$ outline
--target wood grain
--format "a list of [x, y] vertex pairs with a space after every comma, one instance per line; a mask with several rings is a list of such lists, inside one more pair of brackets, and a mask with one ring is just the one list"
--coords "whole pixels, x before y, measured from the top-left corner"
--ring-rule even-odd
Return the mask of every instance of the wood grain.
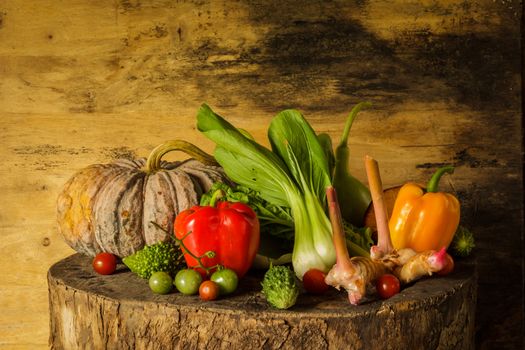
[[473, 2], [454, 0], [416, 1], [176, 1], [161, 0], [69, 1], [2, 0], [0, 4], [0, 154], [3, 164], [0, 170], [0, 247], [1, 287], [0, 348], [46, 348], [48, 335], [46, 271], [51, 264], [72, 253], [55, 231], [55, 201], [61, 187], [74, 172], [88, 164], [106, 162], [119, 157], [146, 156], [153, 147], [168, 139], [184, 138], [212, 152], [212, 144], [195, 129], [195, 115], [200, 103], [207, 102], [235, 125], [249, 130], [259, 142], [266, 143], [266, 130], [271, 117], [284, 108], [300, 108], [317, 132], [325, 132], [338, 139], [348, 112], [356, 101], [370, 100], [375, 106], [359, 115], [350, 136], [351, 170], [364, 181], [363, 155], [369, 154], [379, 161], [385, 188], [411, 180], [425, 183], [437, 165], [455, 164], [456, 173], [443, 179], [443, 187], [456, 192], [462, 203], [462, 220], [477, 236], [475, 255], [479, 264], [479, 294], [476, 323], [478, 348], [522, 348], [523, 342], [523, 217], [520, 22], [523, 7], [518, 0], [485, 0]]
[[383, 301], [372, 295], [360, 307], [348, 304], [347, 294], [334, 289], [322, 296], [302, 294], [294, 306], [287, 310], [275, 310], [266, 301], [261, 292], [262, 272], [253, 272], [246, 276], [231, 296], [204, 303], [198, 296], [185, 296], [179, 293], [156, 295], [150, 291], [146, 281], [126, 270], [119, 269], [113, 276], [101, 276], [92, 271], [89, 258], [76, 254], [59, 262], [51, 267], [48, 276], [50, 293], [51, 330], [50, 343], [51, 349], [95, 348], [122, 349], [182, 349], [187, 348], [204, 349], [384, 349], [387, 343], [389, 349], [406, 349], [408, 343], [412, 348], [474, 349], [474, 324], [476, 297], [475, 268], [473, 264], [459, 264], [453, 276], [428, 278], [406, 287], [403, 291], [390, 299]]

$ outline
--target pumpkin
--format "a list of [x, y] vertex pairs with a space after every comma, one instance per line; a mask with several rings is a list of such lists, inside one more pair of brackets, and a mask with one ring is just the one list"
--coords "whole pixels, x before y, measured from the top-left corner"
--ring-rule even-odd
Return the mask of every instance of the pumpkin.
[[[213, 183], [219, 181], [230, 183], [224, 172], [212, 156], [186, 141], [174, 140], [160, 145], [153, 150], [147, 160], [143, 158], [132, 160], [121, 159], [109, 164], [93, 164], [79, 171], [65, 184], [57, 199], [57, 215], [59, 231], [70, 246], [78, 252], [93, 256], [101, 252], [108, 252], [120, 257], [128, 256], [148, 245], [167, 240], [172, 232], [175, 217], [179, 212], [197, 204], [202, 194], [208, 191]], [[193, 157], [184, 161], [168, 162], [161, 159], [163, 155], [174, 150], [181, 150]]]

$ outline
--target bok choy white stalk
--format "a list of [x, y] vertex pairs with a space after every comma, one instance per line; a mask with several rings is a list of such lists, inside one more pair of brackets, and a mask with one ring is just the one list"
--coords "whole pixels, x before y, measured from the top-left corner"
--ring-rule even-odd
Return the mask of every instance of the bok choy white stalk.
[[202, 133], [216, 144], [214, 155], [217, 161], [224, 169], [227, 175], [235, 182], [259, 192], [262, 198], [275, 205], [289, 207], [294, 220], [295, 232], [292, 262], [295, 273], [301, 279], [305, 272], [312, 268], [327, 272], [334, 264], [336, 260], [335, 249], [333, 245], [330, 222], [325, 211], [325, 190], [331, 183], [327, 157], [314, 131], [301, 114], [295, 110], [287, 110], [280, 113], [272, 120], [268, 132], [272, 151], [254, 141], [213, 111], [204, 103], [199, 110], [197, 117], [197, 127]]

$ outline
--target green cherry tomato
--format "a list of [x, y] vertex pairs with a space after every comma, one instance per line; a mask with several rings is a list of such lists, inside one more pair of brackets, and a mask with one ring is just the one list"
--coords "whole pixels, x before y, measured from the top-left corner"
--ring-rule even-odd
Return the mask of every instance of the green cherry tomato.
[[149, 286], [152, 291], [157, 294], [167, 294], [172, 290], [173, 286], [173, 282], [171, 276], [166, 272], [154, 272], [149, 279]]
[[200, 285], [202, 281], [202, 277], [196, 270], [190, 269], [183, 269], [178, 272], [175, 277], [174, 283], [178, 291], [186, 295], [193, 295], [198, 293]]
[[226, 295], [234, 292], [238, 285], [238, 276], [233, 270], [226, 268], [215, 271], [213, 274], [212, 273], [210, 280], [216, 283], [219, 287], [219, 291], [221, 295]]

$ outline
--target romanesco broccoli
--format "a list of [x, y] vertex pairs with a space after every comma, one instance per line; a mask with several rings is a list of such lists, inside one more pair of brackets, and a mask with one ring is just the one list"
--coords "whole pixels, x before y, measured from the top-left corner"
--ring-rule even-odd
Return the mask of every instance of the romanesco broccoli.
[[141, 250], [129, 256], [122, 259], [123, 263], [133, 272], [143, 278], [147, 279], [155, 272], [161, 271], [166, 272], [173, 276], [177, 270], [185, 267], [183, 255], [179, 247], [174, 242], [161, 242], [148, 246], [146, 246]]

